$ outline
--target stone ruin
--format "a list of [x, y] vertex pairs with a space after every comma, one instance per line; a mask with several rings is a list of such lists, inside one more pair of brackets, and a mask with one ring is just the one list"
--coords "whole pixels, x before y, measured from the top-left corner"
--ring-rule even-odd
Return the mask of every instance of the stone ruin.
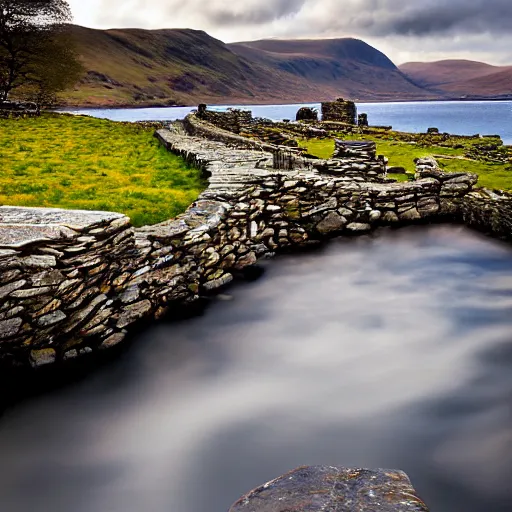
[[30, 117], [36, 117], [40, 115], [40, 110], [36, 103], [30, 102], [26, 102], [4, 101], [0, 101], [0, 118], [7, 118]]
[[224, 130], [239, 134], [246, 128], [250, 127], [253, 123], [252, 111], [230, 108], [226, 112], [209, 111], [206, 104], [200, 104], [197, 111], [197, 116], [201, 119], [210, 123]]
[[374, 182], [384, 182], [386, 179], [386, 159], [382, 156], [377, 156], [376, 142], [370, 141], [349, 141], [336, 139], [334, 155], [330, 160], [313, 163], [313, 167], [319, 171], [324, 173], [341, 176], [348, 178], [355, 182], [359, 181]]
[[298, 111], [296, 115], [296, 121], [311, 121], [318, 122], [318, 112], [316, 109], [309, 107], [303, 107], [298, 110]]
[[357, 108], [354, 102], [345, 100], [340, 98], [333, 102], [322, 102], [322, 120], [325, 121], [339, 122], [352, 125], [357, 125]]
[[368, 119], [368, 115], [365, 113], [363, 113], [358, 115], [358, 125], [364, 127], [368, 127], [369, 125]]

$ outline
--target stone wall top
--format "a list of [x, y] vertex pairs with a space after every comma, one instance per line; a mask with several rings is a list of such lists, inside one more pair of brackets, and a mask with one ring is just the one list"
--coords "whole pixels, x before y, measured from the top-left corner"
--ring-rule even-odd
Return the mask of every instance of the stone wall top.
[[47, 241], [72, 239], [82, 233], [103, 227], [117, 220], [123, 223], [128, 223], [129, 219], [124, 215], [110, 212], [73, 210], [4, 206], [0, 206], [0, 248], [18, 248], [35, 243], [41, 243]]

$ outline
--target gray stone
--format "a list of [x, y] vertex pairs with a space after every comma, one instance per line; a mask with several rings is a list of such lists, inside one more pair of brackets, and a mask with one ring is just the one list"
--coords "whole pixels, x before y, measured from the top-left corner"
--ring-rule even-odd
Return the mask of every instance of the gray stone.
[[10, 294], [11, 297], [19, 299], [24, 299], [36, 297], [49, 294], [54, 290], [50, 287], [41, 287], [39, 288], [22, 289], [15, 291]]
[[24, 321], [20, 318], [12, 318], [4, 321], [0, 321], [0, 340], [9, 338], [15, 336], [19, 331]]
[[400, 471], [351, 469], [328, 467], [302, 467], [264, 485], [244, 496], [231, 507], [229, 512], [344, 512], [428, 512], [428, 508], [418, 496], [406, 474]]
[[30, 277], [30, 282], [33, 287], [42, 287], [60, 285], [66, 279], [61, 272], [57, 270], [42, 272], [37, 274]]
[[208, 291], [212, 291], [223, 287], [227, 285], [232, 282], [234, 278], [232, 274], [226, 273], [220, 277], [207, 282], [203, 285], [204, 289]]
[[119, 297], [122, 303], [127, 304], [132, 303], [139, 299], [140, 295], [140, 290], [138, 286], [136, 285], [132, 285], [122, 292]]
[[55, 256], [45, 255], [32, 255], [27, 257], [20, 259], [22, 266], [26, 268], [32, 268], [49, 269], [55, 267], [57, 264]]
[[347, 221], [345, 218], [334, 212], [330, 212], [320, 223], [317, 224], [316, 228], [320, 233], [324, 235], [339, 231], [346, 225]]
[[12, 282], [4, 286], [0, 287], [0, 299], [2, 299], [6, 297], [11, 293], [21, 288], [27, 284], [27, 281], [23, 280], [18, 281]]
[[100, 349], [103, 350], [109, 349], [120, 344], [125, 338], [126, 336], [126, 332], [125, 331], [114, 334], [108, 338], [100, 345]]
[[240, 269], [240, 270], [247, 267], [252, 266], [256, 264], [258, 260], [256, 254], [253, 252], [251, 252], [246, 255], [238, 259], [237, 264], [236, 262], [235, 268]]
[[61, 322], [67, 318], [66, 314], [61, 311], [56, 311], [41, 317], [38, 319], [37, 324], [42, 327], [47, 327], [52, 326]]
[[57, 354], [55, 350], [51, 348], [45, 348], [47, 349], [35, 350], [31, 351], [30, 357], [30, 361], [31, 365], [35, 368], [44, 366], [55, 363]]
[[149, 300], [146, 300], [130, 305], [124, 308], [117, 323], [118, 328], [122, 329], [135, 322], [141, 319], [149, 313], [152, 309], [152, 305]]
[[420, 220], [421, 216], [417, 208], [412, 208], [410, 209], [405, 211], [399, 214], [399, 219], [402, 221], [413, 221]]
[[369, 232], [372, 228], [373, 227], [369, 224], [363, 223], [352, 223], [347, 226], [348, 230], [354, 233], [365, 232]]

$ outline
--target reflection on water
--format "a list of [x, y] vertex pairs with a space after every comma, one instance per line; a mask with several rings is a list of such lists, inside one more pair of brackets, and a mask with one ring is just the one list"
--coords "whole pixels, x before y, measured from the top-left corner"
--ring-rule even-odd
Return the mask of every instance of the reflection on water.
[[233, 301], [216, 300], [202, 317], [175, 324], [158, 324], [143, 334], [122, 358], [80, 383], [33, 399], [7, 412], [0, 422], [0, 502], [4, 511], [21, 512], [223, 512], [243, 492], [298, 465], [313, 464], [400, 468], [407, 471], [433, 512], [510, 512], [512, 461], [511, 366], [512, 249], [458, 227], [437, 227], [380, 232], [374, 237], [334, 241], [318, 253], [288, 256], [267, 263], [264, 279], [232, 288]]

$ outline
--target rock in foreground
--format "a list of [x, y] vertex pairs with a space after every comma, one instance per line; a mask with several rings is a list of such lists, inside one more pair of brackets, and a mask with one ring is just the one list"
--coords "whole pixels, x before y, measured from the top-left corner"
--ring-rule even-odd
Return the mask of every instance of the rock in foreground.
[[249, 493], [232, 506], [229, 512], [375, 512], [428, 512], [428, 508], [417, 495], [409, 479], [404, 472], [396, 471], [350, 469], [330, 467], [304, 467], [293, 471]]

